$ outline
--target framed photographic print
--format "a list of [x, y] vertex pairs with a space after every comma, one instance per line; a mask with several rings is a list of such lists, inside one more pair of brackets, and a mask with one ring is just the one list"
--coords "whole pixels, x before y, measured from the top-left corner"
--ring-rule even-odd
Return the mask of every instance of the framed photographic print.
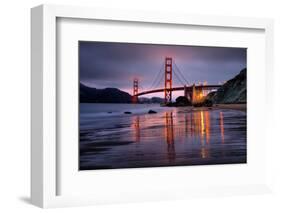
[[246, 48], [214, 47], [125, 43], [107, 42], [79, 41], [79, 98], [79, 170], [152, 167], [242, 163], [246, 163], [246, 129], [247, 125], [246, 114], [247, 95], [246, 90], [246, 63]]
[[[270, 191], [270, 167], [266, 150], [269, 145], [268, 115], [266, 109], [273, 101], [268, 94], [272, 85], [268, 83], [272, 77], [272, 20], [265, 19], [205, 16], [194, 16], [183, 14], [152, 13], [137, 11], [106, 11], [101, 9], [44, 5], [32, 9], [32, 176], [31, 199], [34, 204], [43, 207], [49, 207], [124, 202], [136, 202], [146, 200], [161, 200], [216, 195], [265, 193]], [[257, 117], [264, 122], [257, 122]], [[259, 88], [258, 96], [255, 89]]]

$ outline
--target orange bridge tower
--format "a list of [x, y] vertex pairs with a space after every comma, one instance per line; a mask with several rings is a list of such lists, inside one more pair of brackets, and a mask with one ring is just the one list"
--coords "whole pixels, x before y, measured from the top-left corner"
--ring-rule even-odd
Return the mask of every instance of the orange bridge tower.
[[133, 82], [133, 92], [132, 103], [137, 103], [138, 101], [138, 96], [137, 98], [138, 90], [138, 80], [136, 77]]
[[164, 94], [164, 98], [165, 104], [171, 103], [172, 101], [172, 58], [170, 57], [166, 57], [165, 60], [165, 83]]

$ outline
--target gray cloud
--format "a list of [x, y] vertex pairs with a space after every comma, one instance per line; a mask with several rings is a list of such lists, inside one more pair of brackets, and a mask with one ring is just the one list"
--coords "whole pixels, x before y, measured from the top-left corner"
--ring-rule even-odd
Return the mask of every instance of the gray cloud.
[[[80, 81], [90, 86], [99, 88], [116, 87], [120, 89], [129, 90], [132, 86], [132, 78], [138, 77], [143, 88], [148, 88], [163, 65], [165, 56], [171, 56], [179, 68], [186, 79], [191, 83], [201, 81], [206, 81], [211, 84], [215, 84], [219, 82], [225, 81], [233, 77], [240, 72], [240, 70], [246, 67], [246, 48], [240, 48], [202, 47], [195, 46], [163, 45], [140, 44], [101, 42], [95, 42], [79, 41], [79, 63]], [[180, 85], [180, 83], [175, 77], [174, 85]]]

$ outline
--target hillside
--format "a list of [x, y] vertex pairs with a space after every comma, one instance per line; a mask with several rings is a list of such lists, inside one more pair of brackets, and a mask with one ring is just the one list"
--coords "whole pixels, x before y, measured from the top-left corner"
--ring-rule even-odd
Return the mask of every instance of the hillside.
[[163, 98], [155, 97], [150, 98], [144, 97], [139, 97], [138, 100], [139, 103], [144, 104], [151, 104], [164, 103], [164, 99]]
[[245, 68], [236, 76], [232, 79], [223, 84], [222, 87], [217, 90], [217, 92], [210, 93], [207, 97], [207, 99], [213, 101], [211, 102], [219, 104], [240, 103], [246, 103], [247, 93], [247, 69]]
[[111, 88], [99, 89], [89, 87], [84, 85], [85, 84], [80, 83], [80, 103], [131, 103], [132, 97], [131, 95], [126, 92], [120, 90], [115, 88]]

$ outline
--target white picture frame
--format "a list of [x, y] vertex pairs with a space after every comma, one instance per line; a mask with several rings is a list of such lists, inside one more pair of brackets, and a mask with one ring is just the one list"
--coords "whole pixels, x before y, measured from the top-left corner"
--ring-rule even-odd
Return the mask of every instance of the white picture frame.
[[[32, 82], [32, 116], [31, 121], [32, 125], [31, 158], [31, 199], [32, 203], [43, 208], [64, 206], [87, 205], [99, 203], [108, 203], [134, 201], [168, 199], [172, 199], [170, 195], [165, 196], [161, 191], [156, 192], [150, 196], [145, 194], [134, 196], [129, 193], [121, 197], [113, 193], [113, 195], [108, 194], [108, 199], [103, 198], [99, 199], [95, 196], [83, 195], [75, 196], [57, 195], [58, 175], [60, 168], [57, 164], [58, 155], [57, 138], [58, 133], [56, 128], [57, 120], [57, 91], [58, 83], [56, 74], [57, 66], [57, 60], [56, 56], [57, 44], [56, 40], [57, 32], [57, 18], [97, 20], [113, 20], [123, 22], [137, 22], [150, 23], [173, 26], [174, 25], [212, 27], [221, 27], [230, 29], [252, 29], [263, 30], [265, 35], [265, 67], [264, 71], [266, 75], [266, 91], [267, 95], [272, 88], [273, 68], [273, 21], [269, 19], [246, 18], [230, 17], [223, 17], [166, 13], [157, 13], [141, 11], [127, 11], [67, 6], [42, 5], [31, 9], [31, 40], [32, 44], [31, 48], [32, 64], [31, 62]], [[204, 188], [200, 188], [200, 186], [195, 184], [195, 189], [187, 191], [176, 188], [169, 189], [178, 195], [173, 198], [183, 198], [198, 196], [238, 194], [264, 193], [270, 191], [270, 166], [268, 161], [265, 170], [267, 178], [263, 183], [251, 185], [247, 184], [239, 186], [238, 185]], [[271, 110], [273, 101], [271, 96], [267, 96], [266, 107]], [[268, 135], [269, 131], [265, 131], [264, 136], [268, 142]], [[268, 124], [269, 120], [264, 121]], [[157, 192], [159, 195], [156, 199]]]

